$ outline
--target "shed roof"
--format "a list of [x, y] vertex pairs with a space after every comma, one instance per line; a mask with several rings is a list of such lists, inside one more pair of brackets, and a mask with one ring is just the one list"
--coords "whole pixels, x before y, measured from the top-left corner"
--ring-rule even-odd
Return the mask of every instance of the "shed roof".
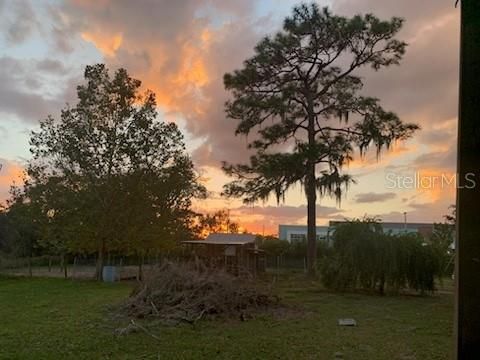
[[182, 243], [195, 244], [206, 244], [229, 245], [244, 245], [250, 243], [254, 243], [256, 236], [252, 234], [242, 234], [220, 233], [212, 233], [204, 240], [185, 241]]

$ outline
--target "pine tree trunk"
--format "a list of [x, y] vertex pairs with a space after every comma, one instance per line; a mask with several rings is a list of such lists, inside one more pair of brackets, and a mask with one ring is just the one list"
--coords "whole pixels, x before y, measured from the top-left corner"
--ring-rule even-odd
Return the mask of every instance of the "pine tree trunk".
[[[480, 352], [480, 246], [479, 238], [480, 228], [479, 216], [480, 194], [480, 176], [479, 165], [480, 143], [480, 94], [479, 90], [480, 80], [480, 2], [476, 0], [462, 0], [461, 51], [460, 92], [460, 106], [458, 140], [458, 158], [457, 163], [458, 173], [457, 206], [456, 267], [455, 275], [456, 287], [456, 309], [455, 313], [456, 359], [477, 359]], [[468, 179], [475, 181], [473, 188], [467, 188], [473, 185]]]
[[72, 270], [72, 276], [71, 274], [72, 279], [74, 279], [76, 275], [76, 268], [77, 262], [77, 258], [78, 257], [74, 256]]
[[316, 161], [313, 150], [315, 145], [315, 119], [313, 103], [308, 95], [309, 100], [308, 103], [309, 116], [308, 127], [308, 140], [310, 151], [309, 159], [307, 164], [306, 185], [307, 209], [307, 272], [309, 277], [314, 277], [316, 274], [316, 172], [315, 174], [316, 166]]
[[68, 277], [68, 260], [67, 255], [63, 255], [64, 259], [64, 269], [63, 267], [64, 271], [64, 278], [67, 279]]
[[308, 276], [313, 277], [316, 275], [316, 199], [315, 176], [315, 168], [310, 167], [307, 177], [307, 184], [306, 188], [307, 202], [307, 270]]

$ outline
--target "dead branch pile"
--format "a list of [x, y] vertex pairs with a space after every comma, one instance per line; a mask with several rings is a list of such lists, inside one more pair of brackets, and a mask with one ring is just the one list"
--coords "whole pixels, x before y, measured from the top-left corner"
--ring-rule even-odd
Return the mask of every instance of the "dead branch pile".
[[155, 317], [165, 322], [174, 323], [184, 321], [192, 324], [204, 317], [218, 316], [237, 317], [244, 319], [251, 316], [255, 311], [269, 308], [278, 303], [278, 297], [271, 295], [269, 291], [262, 289], [252, 281], [235, 277], [221, 270], [202, 268], [189, 264], [178, 264], [169, 262], [154, 270], [146, 276], [145, 280], [134, 290], [124, 307], [128, 315], [136, 318]]

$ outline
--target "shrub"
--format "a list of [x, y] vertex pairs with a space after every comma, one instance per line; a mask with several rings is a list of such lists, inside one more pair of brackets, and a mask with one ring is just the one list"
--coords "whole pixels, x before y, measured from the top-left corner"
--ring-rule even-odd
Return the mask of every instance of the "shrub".
[[288, 241], [284, 240], [272, 239], [267, 239], [263, 241], [263, 242], [260, 246], [261, 249], [265, 251], [267, 255], [274, 256], [278, 256], [283, 255], [289, 252], [291, 245]]
[[333, 245], [330, 253], [321, 263], [321, 269], [322, 281], [326, 287], [341, 290], [360, 288], [365, 289], [373, 289], [383, 294], [386, 290], [397, 291], [403, 288], [407, 288], [422, 292], [429, 291], [434, 291], [434, 278], [441, 275], [439, 258], [434, 248], [425, 242], [419, 234], [406, 234], [395, 235], [383, 233], [382, 228], [375, 219], [365, 219], [357, 220], [338, 225], [333, 236]]

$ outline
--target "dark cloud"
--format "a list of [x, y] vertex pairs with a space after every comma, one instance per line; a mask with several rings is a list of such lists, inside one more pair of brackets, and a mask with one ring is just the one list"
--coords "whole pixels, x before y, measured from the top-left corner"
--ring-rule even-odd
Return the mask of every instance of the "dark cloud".
[[62, 54], [70, 54], [74, 49], [74, 40], [78, 35], [78, 30], [76, 26], [70, 22], [72, 21], [64, 15], [60, 6], [55, 6], [48, 4], [44, 7], [50, 19], [50, 36], [48, 40], [53, 49], [60, 52]]
[[22, 120], [33, 121], [37, 121], [45, 117], [49, 114], [56, 108], [56, 102], [46, 100], [40, 96], [35, 94], [30, 94], [18, 91], [9, 91], [3, 88], [0, 88], [0, 108], [2, 113], [13, 114], [19, 116]]
[[379, 17], [388, 18], [393, 16], [402, 17], [412, 24], [414, 29], [425, 25], [425, 19], [430, 18], [437, 18], [450, 13], [455, 12], [459, 13], [458, 9], [454, 9], [453, 1], [424, 0], [420, 2], [413, 0], [406, 0], [402, 1], [390, 0], [333, 0], [333, 9], [337, 12], [350, 15], [361, 13], [373, 13]]
[[4, 36], [9, 43], [16, 45], [26, 40], [39, 26], [39, 22], [37, 18], [30, 2], [26, 0], [17, 0], [7, 3], [10, 5], [6, 11], [8, 13], [2, 17], [9, 20], [4, 21], [3, 28]]
[[370, 193], [360, 193], [356, 195], [355, 200], [358, 203], [367, 203], [382, 202], [396, 198], [396, 194], [392, 192], [380, 193], [368, 192]]
[[[243, 206], [233, 209], [232, 208], [232, 213], [238, 215], [251, 215], [274, 219], [278, 222], [296, 222], [306, 217], [307, 209], [307, 205], [301, 205], [299, 206], [265, 206], [251, 207]], [[343, 210], [333, 207], [323, 206], [317, 205], [316, 209], [317, 213], [317, 218], [328, 218], [341, 215]]]
[[456, 148], [452, 146], [446, 151], [434, 151], [423, 154], [419, 156], [413, 161], [413, 165], [419, 168], [435, 168], [439, 170], [446, 170], [455, 171], [456, 165]]
[[405, 205], [405, 208], [400, 211], [393, 211], [385, 213], [373, 214], [385, 222], [404, 222], [404, 210], [407, 214], [407, 222], [421, 222], [432, 223], [442, 221], [444, 215], [449, 212], [449, 206], [453, 203], [452, 199], [445, 197], [433, 202], [417, 203], [410, 203]]
[[19, 60], [9, 57], [0, 57], [0, 112], [7, 114], [12, 114], [25, 121], [35, 122], [46, 117], [48, 114], [57, 114], [65, 102], [65, 96], [61, 93], [54, 97], [47, 97], [40, 89], [45, 82], [52, 79], [46, 80], [32, 70], [36, 68], [36, 61], [31, 61]]
[[58, 74], [63, 75], [67, 73], [68, 71], [62, 62], [58, 60], [51, 59], [45, 58], [47, 59], [43, 59], [36, 62], [36, 68], [41, 71], [54, 74]]
[[423, 131], [418, 135], [422, 143], [430, 145], [441, 145], [450, 144], [456, 142], [457, 138], [456, 130], [450, 129], [443, 129], [439, 130], [433, 129], [428, 130], [430, 131]]
[[387, 19], [393, 16], [399, 16], [405, 19], [404, 28], [398, 36], [409, 44], [405, 57], [400, 66], [384, 70], [377, 73], [364, 71], [366, 86], [365, 91], [371, 95], [379, 97], [388, 109], [398, 112], [404, 119], [422, 124], [438, 124], [456, 116], [457, 112], [458, 87], [459, 41], [459, 12], [450, 1], [427, 0], [423, 1], [371, 0], [335, 0], [333, 9], [345, 14], [372, 12], [378, 16]]
[[[403, 221], [403, 212], [407, 212], [407, 219], [411, 222], [435, 222], [442, 221], [443, 217], [448, 211], [449, 206], [455, 202], [455, 194], [454, 173], [450, 169], [442, 170], [443, 159], [439, 158], [438, 161], [429, 160], [428, 163], [433, 164], [431, 168], [426, 168], [424, 172], [421, 168], [417, 170], [420, 177], [415, 180], [416, 181], [413, 193], [402, 198], [402, 205], [397, 211], [375, 214], [385, 221]], [[412, 171], [408, 176], [414, 176]]]
[[414, 209], [415, 210], [421, 211], [425, 211], [429, 210], [433, 203], [420, 203], [412, 202], [408, 204], [409, 207]]

